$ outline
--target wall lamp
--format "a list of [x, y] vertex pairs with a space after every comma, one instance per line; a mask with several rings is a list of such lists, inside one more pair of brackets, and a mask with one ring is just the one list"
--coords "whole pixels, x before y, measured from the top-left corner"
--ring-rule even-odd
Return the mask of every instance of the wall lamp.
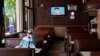
[[75, 11], [77, 11], [77, 5], [70, 4], [72, 5], [67, 5], [68, 12], [69, 10], [70, 12], [70, 19], [75, 19]]

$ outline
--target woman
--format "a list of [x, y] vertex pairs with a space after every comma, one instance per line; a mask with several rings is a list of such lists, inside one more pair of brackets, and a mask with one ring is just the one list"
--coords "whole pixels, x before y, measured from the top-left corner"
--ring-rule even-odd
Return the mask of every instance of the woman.
[[36, 41], [32, 30], [30, 30], [26, 33], [28, 34], [24, 37], [22, 39], [19, 45], [14, 48], [35, 48]]

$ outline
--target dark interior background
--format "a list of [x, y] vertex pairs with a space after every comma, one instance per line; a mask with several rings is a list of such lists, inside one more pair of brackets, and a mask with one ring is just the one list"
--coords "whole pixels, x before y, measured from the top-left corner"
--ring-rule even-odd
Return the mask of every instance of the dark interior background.
[[[87, 25], [88, 23], [88, 13], [86, 12], [84, 12], [85, 7], [86, 7], [82, 2], [81, 0], [35, 0], [34, 2], [34, 6], [35, 10], [34, 8], [35, 18], [35, 24], [38, 25], [55, 25], [53, 26], [66, 25], [66, 26], [69, 25], [69, 26], [76, 25]], [[69, 12], [66, 8], [66, 14], [67, 15], [63, 16], [59, 17], [61, 16], [55, 17], [50, 16], [50, 6], [59, 6], [60, 5], [65, 6], [67, 9], [67, 5], [77, 5], [77, 11], [75, 13], [75, 19], [73, 20], [69, 18], [70, 14], [70, 10]], [[41, 4], [43, 4], [43, 7], [41, 7]]]

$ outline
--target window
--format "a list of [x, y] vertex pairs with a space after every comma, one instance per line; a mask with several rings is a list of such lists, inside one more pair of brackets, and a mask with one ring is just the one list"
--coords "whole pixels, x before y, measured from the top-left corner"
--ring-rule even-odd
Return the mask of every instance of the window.
[[[20, 13], [22, 13], [21, 10], [22, 10], [21, 5], [22, 5], [21, 0], [4, 0], [4, 8], [5, 12], [4, 16], [5, 20], [5, 35], [13, 34], [22, 30], [22, 26], [21, 28], [22, 24], [21, 22], [23, 22], [21, 19], [22, 14]], [[20, 15], [20, 16], [19, 17], [19, 15]]]
[[23, 16], [25, 20], [24, 21], [24, 30], [33, 29], [33, 0], [24, 0], [24, 11], [23, 9], [24, 13], [23, 11], [24, 16]]
[[6, 12], [4, 16], [5, 20], [5, 32], [11, 34], [11, 33], [15, 33], [16, 31], [16, 0], [4, 0], [4, 4], [5, 12]]
[[31, 29], [29, 28], [33, 29], [33, 0], [4, 0], [4, 9], [5, 11], [4, 15], [5, 21], [4, 19], [5, 23], [5, 35], [14, 34], [14, 33], [26, 30]]

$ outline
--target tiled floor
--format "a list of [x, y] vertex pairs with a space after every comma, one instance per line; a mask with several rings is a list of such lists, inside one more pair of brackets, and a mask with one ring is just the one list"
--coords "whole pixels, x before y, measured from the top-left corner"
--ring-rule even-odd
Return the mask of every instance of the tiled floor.
[[64, 40], [57, 40], [59, 41], [55, 41], [52, 46], [51, 50], [49, 52], [49, 56], [66, 56], [66, 53], [64, 51]]

